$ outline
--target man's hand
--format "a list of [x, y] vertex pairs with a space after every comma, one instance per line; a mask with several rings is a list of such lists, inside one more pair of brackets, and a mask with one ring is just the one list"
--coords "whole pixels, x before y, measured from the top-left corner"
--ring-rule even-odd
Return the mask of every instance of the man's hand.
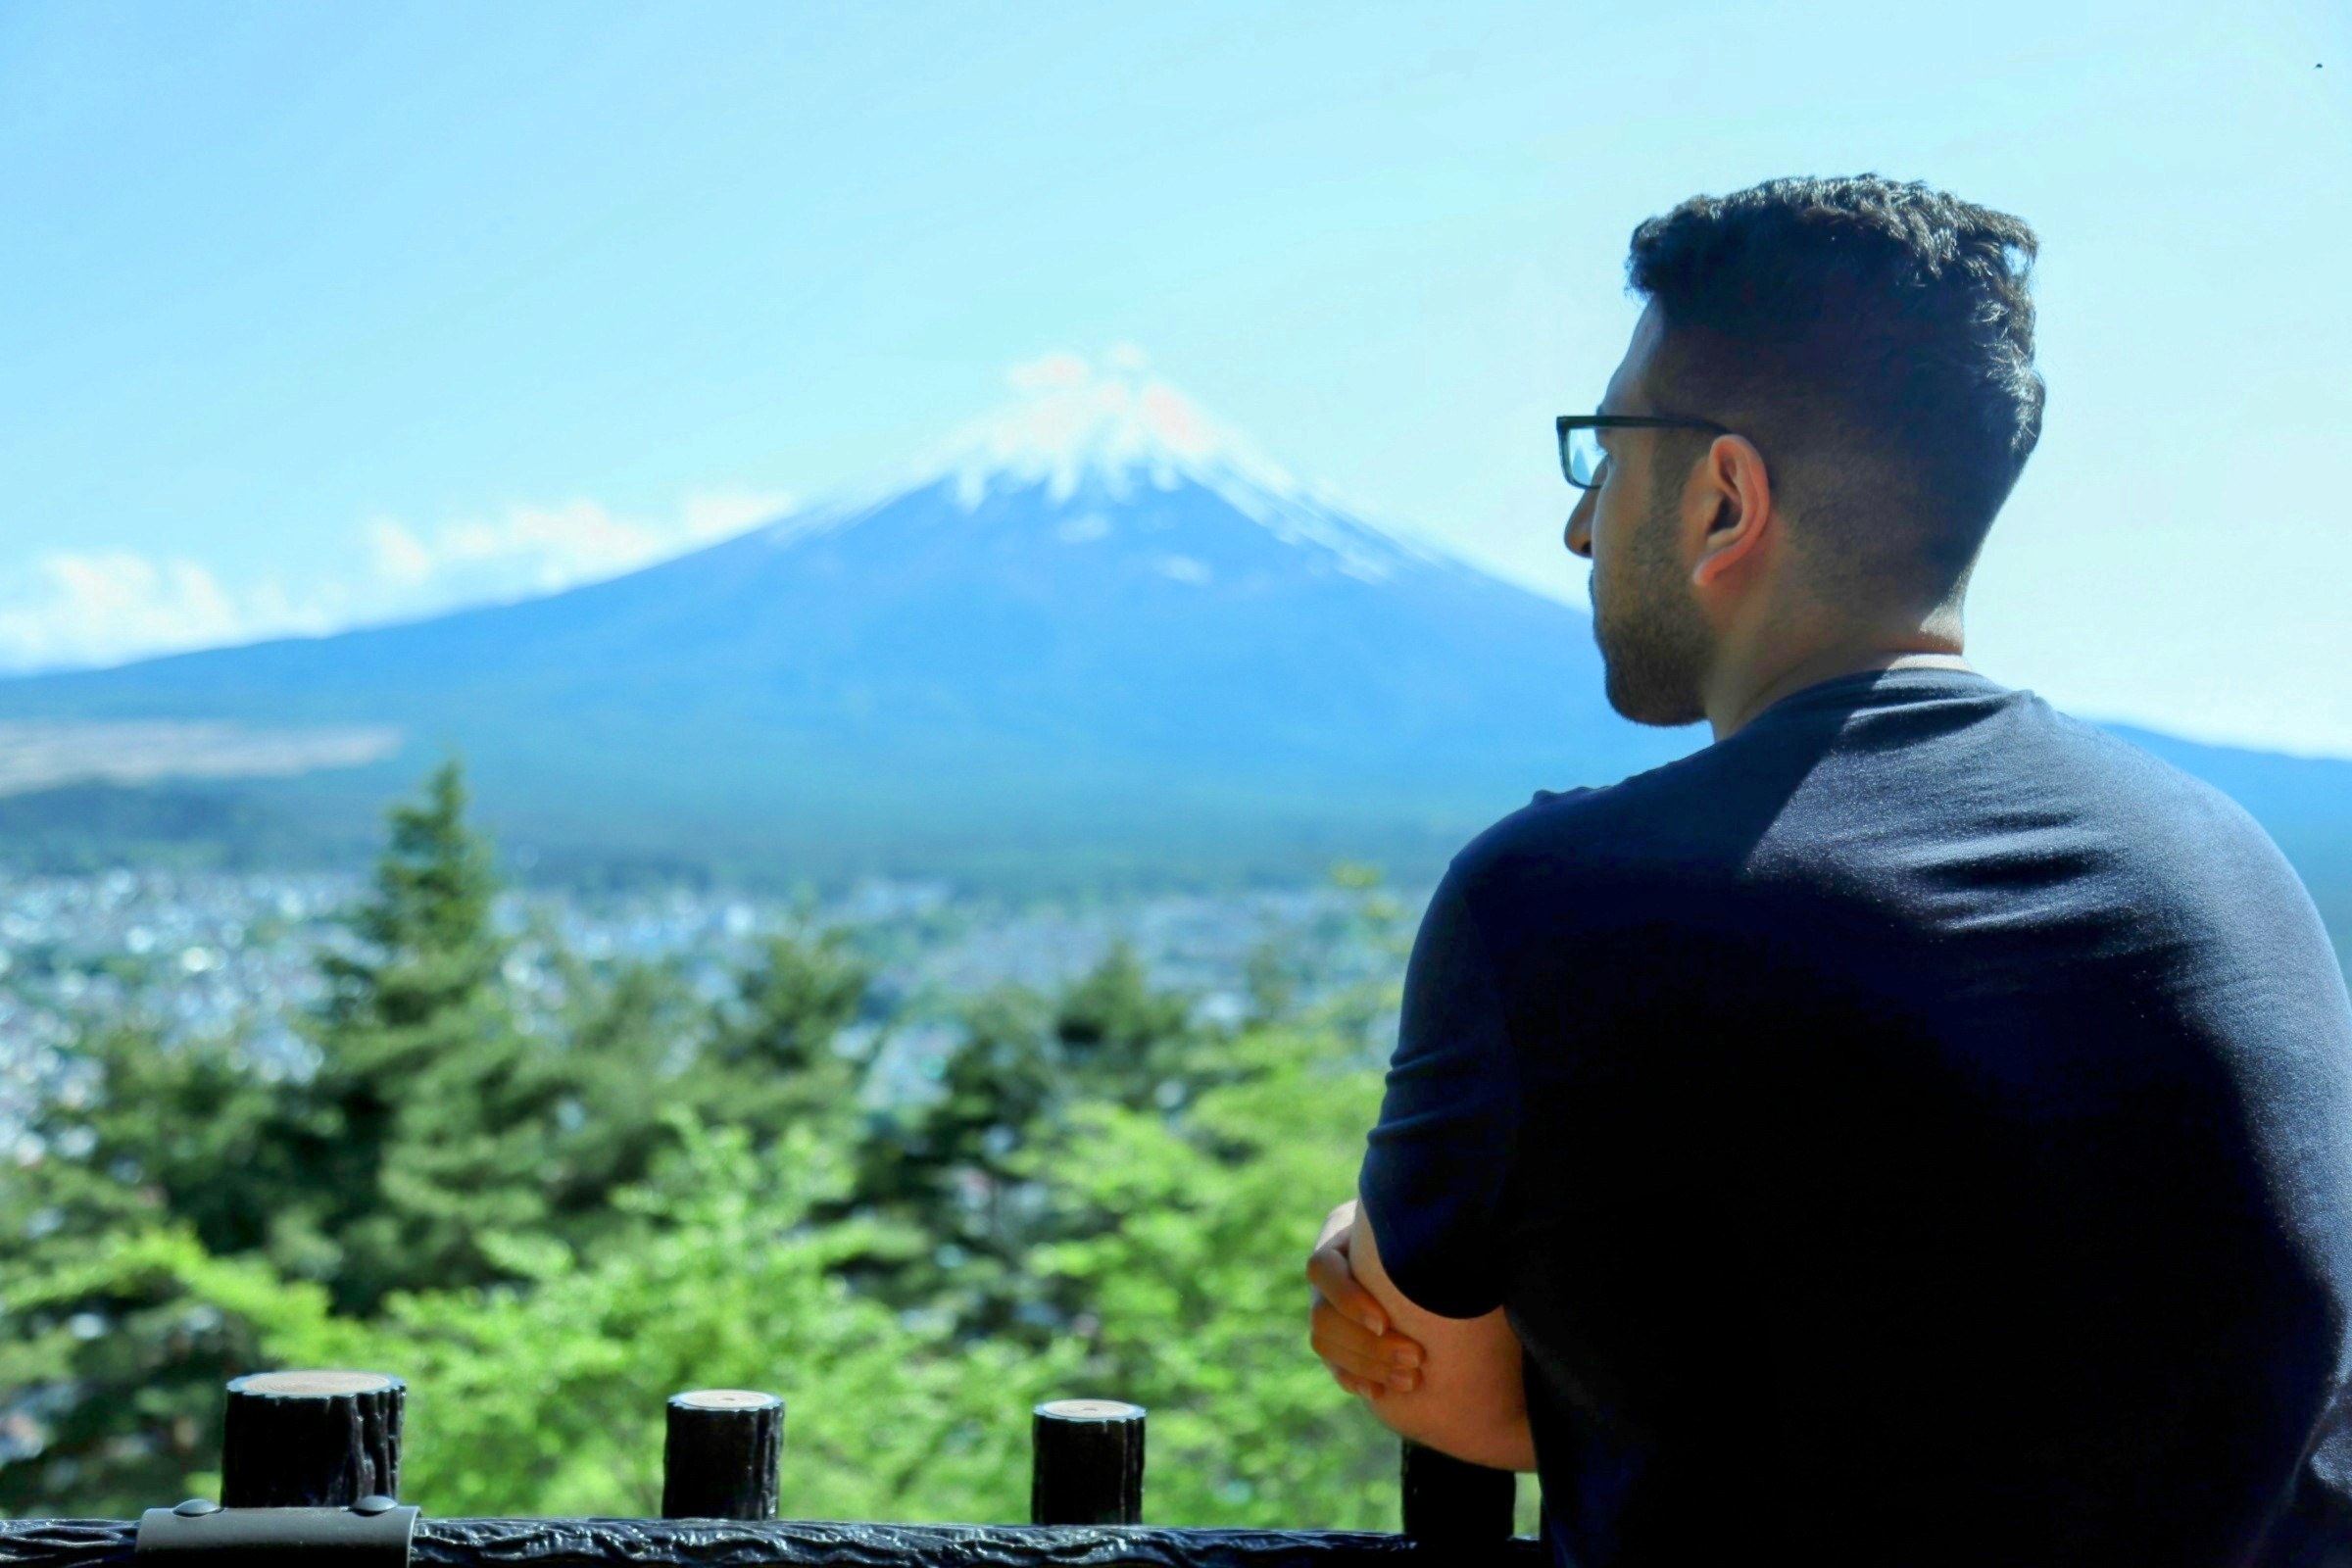
[[1381, 1303], [1356, 1280], [1348, 1251], [1359, 1205], [1352, 1198], [1334, 1208], [1327, 1217], [1306, 1265], [1306, 1277], [1313, 1288], [1310, 1308], [1310, 1344], [1344, 1390], [1374, 1400], [1391, 1388], [1408, 1392], [1416, 1386], [1424, 1349], [1419, 1344], [1392, 1331]]

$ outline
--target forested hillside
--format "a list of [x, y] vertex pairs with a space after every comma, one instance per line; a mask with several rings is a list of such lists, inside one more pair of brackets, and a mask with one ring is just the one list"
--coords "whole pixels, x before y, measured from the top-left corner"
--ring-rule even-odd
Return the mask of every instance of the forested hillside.
[[[1132, 1398], [1152, 1409], [1150, 1517], [1156, 1522], [1395, 1528], [1396, 1446], [1304, 1348], [1303, 1254], [1325, 1208], [1348, 1194], [1378, 1097], [1386, 984], [1303, 1010], [1269, 954], [1239, 1023], [1202, 1024], [1187, 998], [1154, 989], [1126, 950], [1054, 993], [1005, 986], [979, 997], [921, 1101], [879, 1109], [863, 1091], [894, 1020], [858, 952], [825, 928], [779, 939], [713, 1004], [660, 966], [571, 959], [560, 1029], [533, 1031], [508, 992], [488, 845], [467, 826], [453, 767], [393, 815], [390, 843], [344, 949], [320, 954], [327, 1000], [300, 1019], [316, 1068], [288, 1076], [233, 1039], [167, 1046], [158, 1027], [128, 1019], [86, 1039], [89, 1074], [40, 1107], [0, 1202], [0, 1510], [19, 1516], [130, 1516], [163, 1500], [214, 1492], [222, 1381], [237, 1372], [294, 1364], [394, 1370], [414, 1388], [404, 1492], [439, 1515], [658, 1513], [662, 1399], [683, 1388], [736, 1384], [783, 1393], [792, 1411], [782, 1472], [786, 1512], [802, 1516], [1016, 1522], [1025, 1517], [1029, 1406], [1073, 1393]], [[1372, 903], [1370, 940], [1400, 944], [1398, 910]]]

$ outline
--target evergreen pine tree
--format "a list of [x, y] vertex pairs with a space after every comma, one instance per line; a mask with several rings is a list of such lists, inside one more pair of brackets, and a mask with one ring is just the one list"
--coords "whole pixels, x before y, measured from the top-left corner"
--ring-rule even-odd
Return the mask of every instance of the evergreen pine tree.
[[540, 1066], [561, 1078], [539, 1178], [555, 1235], [586, 1256], [634, 1224], [610, 1202], [613, 1189], [646, 1180], [662, 1152], [677, 1146], [675, 1127], [659, 1112], [678, 1096], [710, 1030], [706, 1013], [673, 961], [621, 963], [606, 973], [558, 948], [553, 956], [565, 1002]]
[[238, 1316], [190, 1299], [172, 1278], [111, 1262], [139, 1237], [183, 1228], [214, 1257], [264, 1260], [281, 1277], [318, 1281], [341, 1312], [366, 1315], [393, 1289], [437, 1290], [507, 1278], [500, 1243], [588, 1249], [628, 1223], [607, 1200], [615, 1188], [641, 1179], [677, 1135], [661, 1117], [660, 1079], [696, 1054], [705, 1021], [670, 974], [633, 967], [606, 981], [558, 953], [574, 997], [558, 1039], [524, 1032], [501, 975], [510, 949], [490, 918], [496, 888], [487, 847], [464, 823], [464, 781], [454, 761], [431, 777], [422, 803], [396, 806], [372, 896], [350, 915], [353, 950], [319, 957], [327, 1000], [304, 1024], [320, 1059], [312, 1075], [290, 1077], [254, 1059], [243, 1040], [172, 1042], [138, 1020], [94, 1021], [78, 1049], [88, 1088], [35, 1106], [28, 1132], [39, 1156], [0, 1185], [0, 1415], [17, 1444], [37, 1433], [31, 1453], [0, 1447], [0, 1510], [23, 1514], [127, 1514], [187, 1492], [186, 1478], [217, 1463], [222, 1383], [263, 1366], [257, 1336]]
[[466, 797], [460, 765], [452, 760], [431, 775], [422, 804], [394, 806], [373, 896], [351, 918], [363, 951], [320, 956], [328, 997], [309, 1028], [320, 1057], [296, 1133], [305, 1165], [319, 1176], [319, 1202], [286, 1222], [282, 1248], [329, 1285], [337, 1309], [365, 1313], [394, 1289], [482, 1283], [504, 1275], [490, 1250], [496, 1238], [543, 1230], [551, 1208], [544, 1156], [566, 1090], [543, 1044], [522, 1032], [500, 977], [510, 947], [492, 925], [496, 882], [487, 846], [464, 823]]
[[767, 940], [757, 962], [739, 977], [736, 996], [719, 1008], [689, 1090], [707, 1122], [746, 1127], [756, 1150], [763, 1150], [793, 1126], [810, 1126], [829, 1142], [846, 1143], [857, 1137], [862, 1117], [858, 1102], [876, 1054], [873, 1037], [844, 1051], [845, 1032], [868, 1010], [873, 971], [839, 929], [821, 929], [806, 935], [780, 935]]
[[1079, 1105], [1108, 1104], [1173, 1121], [1197, 1095], [1232, 1077], [1217, 1032], [1196, 1027], [1189, 996], [1153, 987], [1132, 946], [1118, 941], [1096, 966], [1049, 997], [1018, 986], [1000, 987], [966, 1005], [960, 1038], [940, 1062], [937, 1096], [897, 1111], [863, 1148], [858, 1196], [870, 1212], [902, 1222], [926, 1239], [924, 1250], [903, 1257], [865, 1259], [856, 1278], [906, 1307], [950, 1313], [963, 1336], [1043, 1345], [1069, 1323], [1085, 1305], [1029, 1267], [1031, 1251], [1068, 1235], [1092, 1233], [1106, 1217], [1054, 1206], [1036, 1172]]
[[90, 1073], [90, 1088], [34, 1106], [27, 1131], [30, 1163], [13, 1164], [0, 1186], [0, 1514], [125, 1517], [184, 1494], [183, 1477], [217, 1463], [222, 1384], [254, 1366], [259, 1348], [247, 1325], [186, 1298], [172, 1282], [109, 1268], [109, 1250], [127, 1238], [179, 1222], [220, 1251], [255, 1248], [299, 1182], [272, 1137], [278, 1090], [256, 1074], [241, 1040], [170, 1045], [149, 1022], [93, 1023], [78, 1052]]

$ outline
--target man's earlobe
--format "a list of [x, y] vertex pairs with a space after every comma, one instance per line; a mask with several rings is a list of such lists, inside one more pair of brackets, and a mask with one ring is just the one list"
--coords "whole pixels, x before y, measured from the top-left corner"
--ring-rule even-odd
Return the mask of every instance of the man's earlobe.
[[1749, 520], [1737, 498], [1725, 497], [1720, 502], [1717, 512], [1701, 544], [1699, 555], [1691, 569], [1691, 582], [1697, 586], [1705, 587], [1717, 576], [1747, 556], [1756, 545], [1760, 531], [1758, 527], [1747, 525]]

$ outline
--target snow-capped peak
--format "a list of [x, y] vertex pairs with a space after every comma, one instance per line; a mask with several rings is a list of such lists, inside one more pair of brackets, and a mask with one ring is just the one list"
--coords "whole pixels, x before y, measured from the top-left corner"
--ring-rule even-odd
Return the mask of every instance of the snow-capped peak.
[[1213, 418], [1170, 382], [1150, 372], [1143, 354], [1123, 344], [1098, 364], [1075, 352], [1056, 351], [1013, 367], [1006, 377], [1013, 397], [1004, 407], [953, 434], [923, 466], [935, 476], [954, 478], [966, 504], [974, 504], [994, 485], [1046, 483], [1054, 500], [1066, 500], [1089, 478], [1121, 495], [1140, 482], [1165, 488], [1185, 477], [1229, 494], [1240, 490], [1279, 499], [1304, 499], [1305, 489], [1294, 475]]
[[1302, 480], [1154, 373], [1137, 349], [1122, 344], [1097, 362], [1073, 351], [1055, 351], [1012, 367], [1005, 376], [1012, 398], [996, 412], [960, 428], [912, 465], [770, 527], [766, 536], [780, 547], [870, 514], [897, 497], [946, 484], [967, 514], [994, 494], [1042, 488], [1056, 510], [1087, 488], [1122, 502], [1144, 489], [1173, 490], [1188, 482], [1204, 487], [1287, 544], [1317, 548], [1337, 558], [1342, 571], [1371, 581], [1384, 580], [1409, 562], [1455, 570], [1459, 564], [1439, 550], [1358, 520], [1358, 509], [1321, 485]]

